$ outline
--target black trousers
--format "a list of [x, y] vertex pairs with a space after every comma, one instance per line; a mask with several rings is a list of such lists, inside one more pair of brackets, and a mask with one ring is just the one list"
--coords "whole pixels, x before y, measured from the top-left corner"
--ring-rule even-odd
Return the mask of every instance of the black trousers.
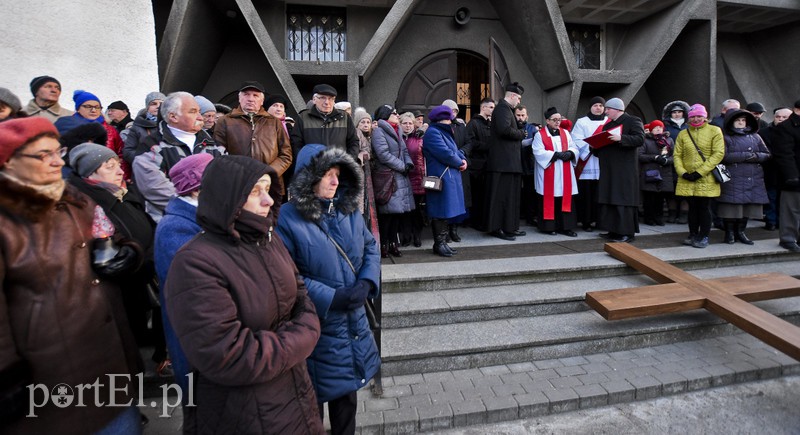
[[[354, 391], [338, 398], [327, 402], [330, 414], [329, 418], [331, 423], [331, 435], [351, 435], [355, 433], [355, 427], [357, 407], [357, 392]], [[319, 406], [320, 416], [324, 419], [324, 404], [320, 402]]]
[[688, 215], [689, 234], [696, 235], [697, 240], [708, 236], [711, 228], [712, 221], [712, 217], [710, 205], [712, 198], [706, 197], [685, 197], [689, 206]]

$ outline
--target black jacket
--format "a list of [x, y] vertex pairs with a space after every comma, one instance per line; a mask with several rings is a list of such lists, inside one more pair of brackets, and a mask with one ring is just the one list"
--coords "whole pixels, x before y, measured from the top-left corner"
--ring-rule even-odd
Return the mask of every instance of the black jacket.
[[320, 144], [344, 150], [354, 158], [358, 159], [360, 146], [355, 127], [350, 116], [342, 110], [335, 109], [327, 116], [322, 115], [314, 105], [311, 108], [300, 112], [291, 134], [291, 143], [293, 151], [293, 157], [296, 158], [299, 151], [305, 144]]
[[644, 143], [644, 131], [642, 122], [639, 118], [624, 113], [616, 120], [610, 121], [603, 126], [603, 131], [607, 131], [618, 126], [622, 125], [621, 140], [594, 151], [599, 160], [600, 172], [598, 199], [598, 203], [622, 206], [639, 206], [639, 178], [638, 163], [639, 149]]
[[491, 137], [490, 121], [480, 115], [472, 117], [467, 126], [467, 140], [471, 145], [469, 159], [469, 170], [480, 171], [484, 169], [488, 155], [489, 148]]
[[503, 99], [496, 106], [492, 114], [492, 120], [490, 124], [491, 138], [486, 166], [486, 170], [491, 172], [522, 173], [521, 156], [521, 141], [525, 138], [526, 130], [518, 128], [513, 108], [508, 102]]
[[800, 191], [800, 187], [788, 187], [784, 184], [786, 180], [800, 178], [800, 116], [794, 112], [789, 118], [781, 123], [774, 129], [772, 137], [772, 149], [773, 159], [779, 170], [779, 187], [783, 190]]

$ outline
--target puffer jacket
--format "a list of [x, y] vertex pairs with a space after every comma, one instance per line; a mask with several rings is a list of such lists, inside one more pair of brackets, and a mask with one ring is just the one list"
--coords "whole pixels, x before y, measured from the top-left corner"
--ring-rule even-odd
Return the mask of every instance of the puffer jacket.
[[[649, 133], [646, 134], [643, 147], [639, 148], [639, 163], [640, 181], [639, 186], [642, 191], [661, 192], [674, 192], [673, 175], [673, 160], [674, 144], [667, 131], [664, 135], [667, 145], [662, 148], [658, 143], [653, 135]], [[647, 182], [646, 171], [657, 170], [663, 180], [654, 182]], [[664, 166], [655, 162], [655, 158], [662, 155], [666, 156], [666, 163]], [[667, 149], [666, 154], [662, 154], [665, 147]]]
[[[196, 218], [204, 231], [178, 251], [172, 262], [164, 291], [168, 316], [195, 375], [195, 407], [185, 418], [184, 433], [291, 434], [324, 434], [314, 392], [305, 363], [320, 336], [319, 320], [304, 284], [280, 238], [272, 233], [272, 216], [261, 218], [244, 212], [243, 206], [256, 181], [266, 173], [272, 178], [271, 193], [278, 195], [277, 175], [269, 166], [245, 156], [223, 156], [212, 161], [206, 168]], [[257, 222], [258, 228], [242, 223], [243, 215]]]
[[424, 195], [425, 191], [422, 182], [424, 176], [425, 166], [425, 162], [422, 150], [422, 144], [423, 142], [422, 135], [418, 135], [416, 131], [408, 135], [402, 134], [401, 136], [406, 145], [414, 167], [409, 173], [408, 177], [411, 183], [413, 195]]
[[[678, 177], [677, 187], [675, 192], [676, 196], [718, 197], [720, 193], [720, 186], [714, 179], [711, 173], [715, 166], [722, 161], [725, 153], [725, 146], [722, 131], [717, 127], [706, 122], [699, 127], [690, 127], [679, 134], [676, 140], [675, 150], [673, 156], [675, 169]], [[692, 182], [682, 178], [682, 174], [696, 172], [700, 174], [702, 178]], [[693, 144], [690, 134], [705, 157], [704, 162]]]
[[[662, 120], [665, 126], [665, 131], [670, 133], [670, 137], [675, 140], [680, 132], [681, 131], [689, 127], [688, 120], [688, 115], [690, 108], [689, 104], [684, 101], [676, 100], [666, 104], [662, 110]], [[676, 106], [680, 107], [683, 111], [683, 118], [684, 122], [679, 126], [672, 118], [671, 115], [672, 109]]]
[[392, 126], [385, 120], [378, 120], [378, 127], [373, 130], [371, 140], [373, 152], [372, 162], [374, 163], [372, 170], [373, 175], [378, 171], [387, 168], [393, 170], [394, 182], [394, 191], [389, 202], [383, 205], [378, 205], [378, 212], [384, 214], [395, 214], [404, 213], [415, 209], [415, 204], [409, 178], [404, 173], [407, 164], [413, 163], [404, 142], [400, 139]]
[[132, 125], [124, 136], [123, 141], [124, 139], [123, 157], [126, 162], [132, 164], [135, 157], [148, 151], [150, 147], [158, 143], [161, 139], [157, 121], [152, 121], [146, 118], [146, 110], [142, 109], [134, 120]]
[[[357, 208], [363, 180], [360, 168], [343, 150], [331, 149], [316, 157], [326, 147], [318, 144], [305, 145], [298, 156], [297, 171], [289, 188], [291, 200], [282, 207], [278, 224], [278, 232], [295, 262], [316, 307], [322, 329], [321, 336], [308, 362], [308, 368], [320, 403], [327, 402], [364, 387], [376, 373], [380, 365], [379, 353], [368, 323], [364, 307], [346, 311], [331, 310], [330, 306], [336, 289], [353, 285], [358, 280], [367, 280], [373, 286], [369, 298], [378, 297], [380, 285], [380, 255], [375, 241]], [[334, 164], [340, 168], [338, 192], [333, 200], [321, 200], [315, 196], [314, 187]], [[355, 272], [328, 237], [334, 240], [346, 254]]]
[[[11, 386], [19, 387], [27, 401], [29, 384], [43, 384], [47, 399], [58, 384], [67, 384], [76, 396], [75, 385], [102, 383], [98, 392], [94, 387], [84, 392], [84, 407], [69, 406], [60, 408], [51, 401], [34, 411], [37, 417], [22, 417], [14, 422], [5, 424], [0, 430], [3, 434], [88, 434], [99, 430], [128, 408], [95, 405], [94, 395], [107, 403], [110, 397], [108, 374], [129, 375], [131, 380], [138, 367], [138, 349], [126, 321], [120, 289], [113, 283], [97, 276], [91, 267], [92, 225], [96, 205], [73, 186], [67, 185], [60, 199], [55, 201], [9, 179], [0, 171], [0, 286], [3, 296], [0, 301], [0, 398], [6, 406], [2, 413], [9, 412], [7, 399], [12, 395]], [[135, 394], [136, 386], [116, 377], [116, 403], [125, 403], [134, 398], [120, 390], [124, 387]]]
[[[740, 110], [730, 111], [726, 114], [724, 126], [725, 155], [723, 161], [731, 175], [731, 180], [721, 185], [721, 193], [717, 200], [719, 202], [737, 204], [764, 204], [769, 203], [764, 180], [764, 174], [762, 163], [770, 159], [770, 153], [762, 139], [757, 133], [758, 123], [754, 116], [748, 112]], [[733, 121], [741, 116], [745, 116], [747, 120], [747, 127], [743, 130], [733, 129]]]
[[[214, 128], [214, 139], [220, 145], [226, 148], [229, 154], [247, 156], [271, 166], [276, 172], [280, 178], [291, 164], [293, 159], [289, 136], [280, 120], [272, 116], [262, 108], [251, 117], [246, 113], [242, 111], [241, 107], [237, 107], [228, 115], [217, 121]], [[281, 178], [281, 194], [285, 192]]]

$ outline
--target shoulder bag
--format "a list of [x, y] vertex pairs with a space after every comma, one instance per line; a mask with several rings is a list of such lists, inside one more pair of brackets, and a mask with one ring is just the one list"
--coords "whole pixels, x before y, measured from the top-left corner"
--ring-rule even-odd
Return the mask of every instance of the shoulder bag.
[[[713, 177], [716, 182], [720, 184], [725, 183], [731, 180], [731, 176], [725, 165], [719, 162], [711, 172]], [[702, 160], [705, 162], [705, 158], [703, 154], [700, 150], [691, 134], [688, 129], [686, 131]]]
[[[437, 192], [441, 192], [443, 188], [443, 182], [442, 178], [449, 169], [449, 166], [447, 166], [440, 176], [430, 175], [423, 176], [423, 186], [425, 190]], [[425, 171], [427, 175], [427, 162], [425, 165], [426, 166]]]

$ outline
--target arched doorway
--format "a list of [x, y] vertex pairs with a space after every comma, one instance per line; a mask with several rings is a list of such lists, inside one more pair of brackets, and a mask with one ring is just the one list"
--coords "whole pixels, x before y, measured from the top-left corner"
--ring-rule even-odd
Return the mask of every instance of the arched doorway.
[[468, 121], [473, 115], [478, 113], [480, 102], [483, 98], [491, 97], [489, 81], [489, 64], [486, 58], [476, 53], [458, 50], [443, 50], [429, 55], [417, 63], [406, 75], [401, 85], [396, 106], [402, 111], [419, 110], [426, 114], [433, 107], [440, 105], [446, 99], [455, 100], [459, 107], [459, 117]]

